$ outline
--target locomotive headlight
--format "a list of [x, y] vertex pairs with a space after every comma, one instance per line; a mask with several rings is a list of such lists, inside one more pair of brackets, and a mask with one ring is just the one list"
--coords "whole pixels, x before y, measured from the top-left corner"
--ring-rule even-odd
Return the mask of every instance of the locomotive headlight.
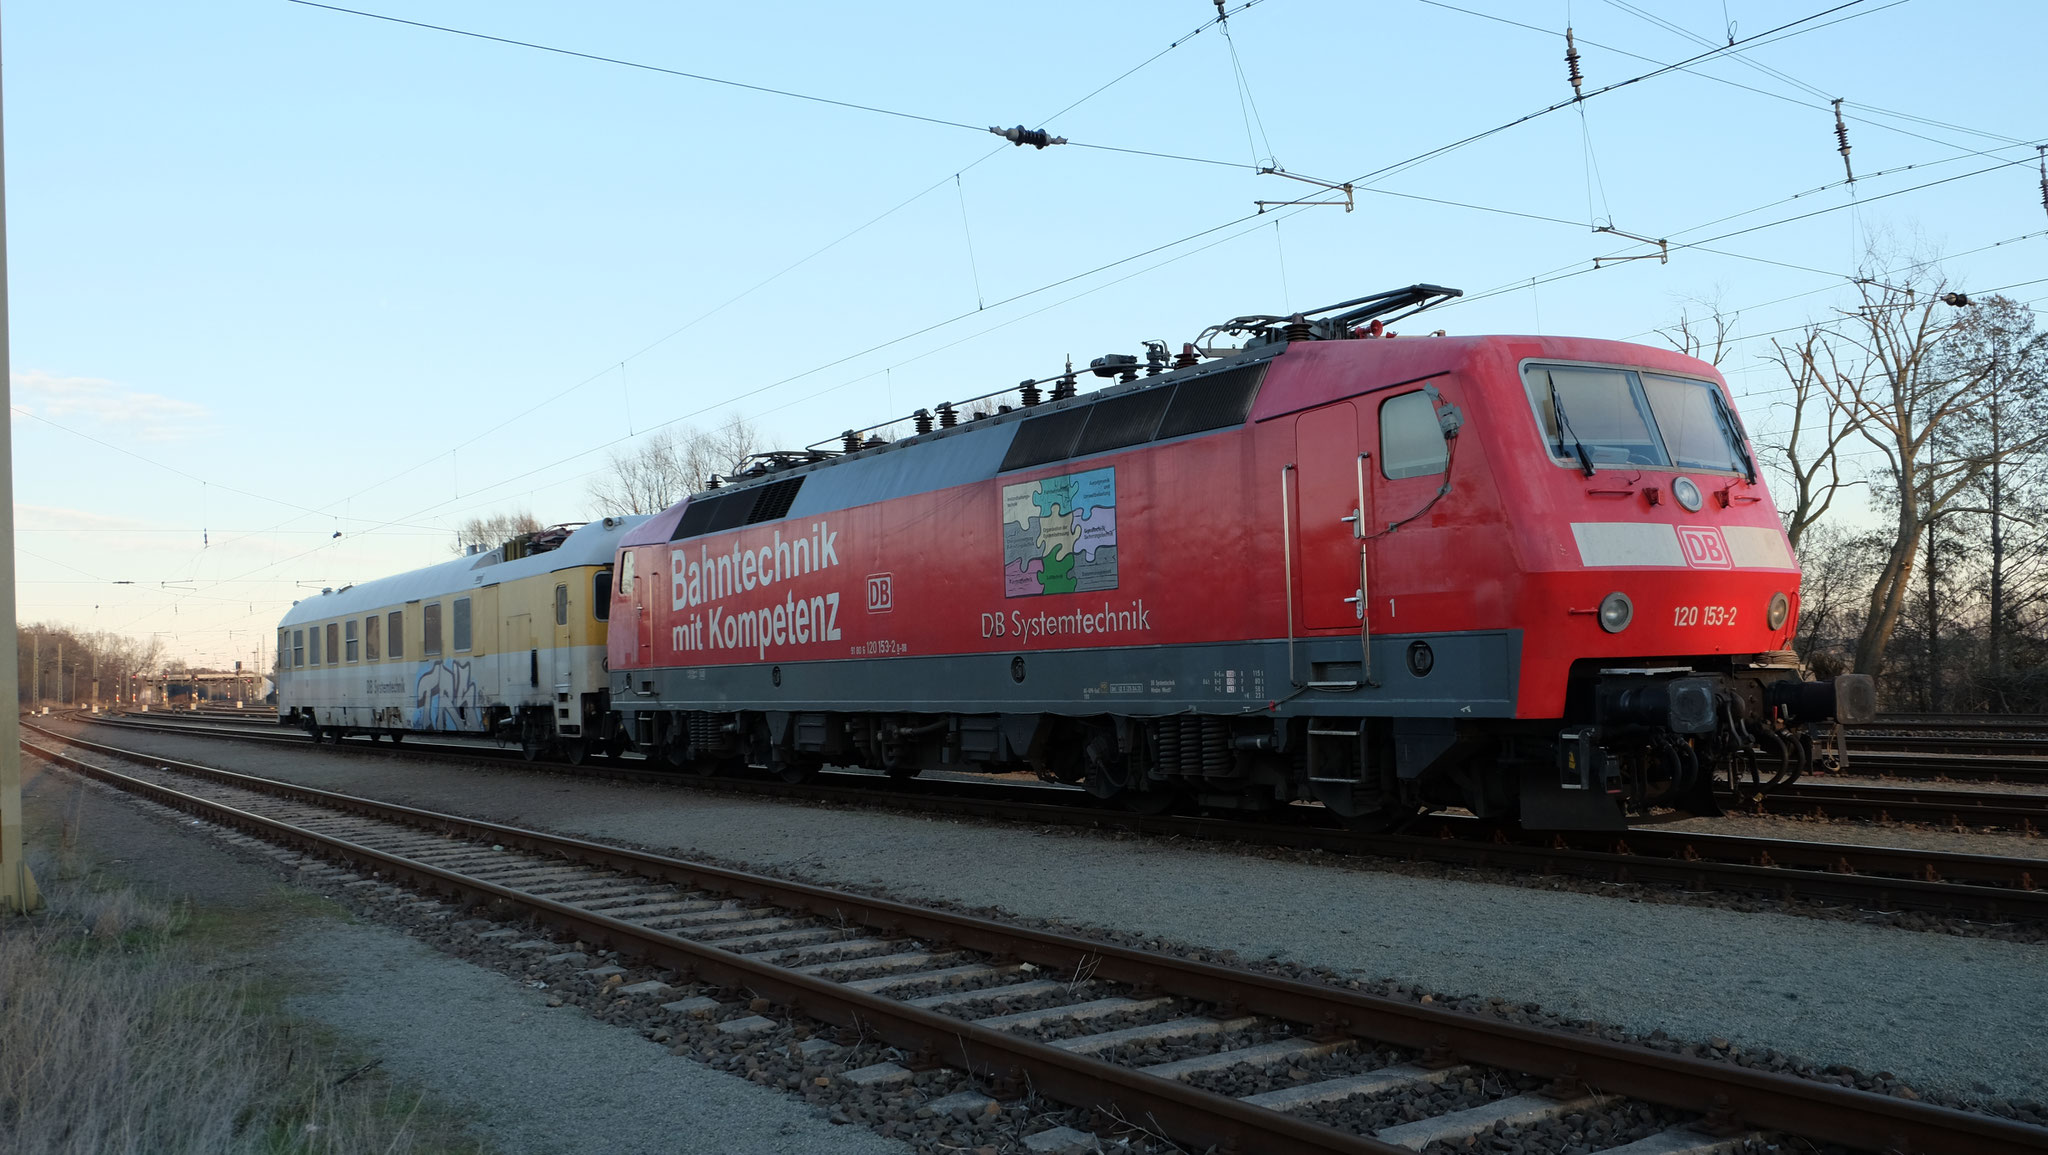
[[1600, 604], [1598, 616], [1601, 627], [1608, 633], [1619, 633], [1628, 627], [1633, 618], [1633, 607], [1631, 601], [1624, 593], [1617, 591], [1607, 595]]
[[1781, 591], [1775, 593], [1768, 604], [1766, 616], [1767, 627], [1774, 632], [1783, 627], [1789, 617], [1790, 605], [1788, 595]]
[[1703, 504], [1703, 495], [1697, 484], [1687, 477], [1681, 476], [1674, 479], [1670, 486], [1674, 498], [1682, 508], [1689, 512], [1698, 512]]

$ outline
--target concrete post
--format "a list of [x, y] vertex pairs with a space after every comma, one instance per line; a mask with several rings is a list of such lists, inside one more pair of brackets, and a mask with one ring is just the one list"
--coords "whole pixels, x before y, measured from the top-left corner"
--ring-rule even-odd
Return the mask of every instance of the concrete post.
[[[28, 911], [40, 904], [39, 895], [23, 856], [22, 790], [19, 709], [0, 711], [0, 910]], [[6, 686], [0, 697], [19, 699], [17, 623], [11, 444], [11, 421], [0, 419], [0, 546], [0, 590], [7, 591], [0, 599], [0, 677]], [[0, 413], [11, 413], [11, 357], [9, 353], [5, 233], [4, 148], [0, 148]]]

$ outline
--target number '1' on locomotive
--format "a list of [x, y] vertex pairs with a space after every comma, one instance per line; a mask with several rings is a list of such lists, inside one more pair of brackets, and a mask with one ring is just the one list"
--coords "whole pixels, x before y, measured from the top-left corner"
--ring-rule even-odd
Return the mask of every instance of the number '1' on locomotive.
[[1713, 813], [1716, 789], [1756, 790], [1797, 777], [1832, 724], [1875, 712], [1868, 677], [1804, 680], [1792, 652], [1800, 571], [1724, 383], [1712, 366], [1675, 352], [1604, 340], [1538, 336], [1392, 337], [1383, 325], [1458, 294], [1422, 284], [1301, 315], [1240, 317], [1210, 331], [1246, 335], [1243, 347], [1205, 360], [1189, 344], [1171, 366], [1157, 344], [1141, 378], [1135, 357], [1103, 358], [1093, 372], [1123, 380], [1083, 395], [1072, 373], [1022, 385], [1015, 404], [917, 415], [917, 434], [894, 440], [849, 433], [840, 449], [759, 455], [733, 478], [633, 527], [621, 540], [609, 616], [609, 718], [628, 742], [680, 768], [766, 766], [795, 779], [828, 765], [1030, 772], [1147, 810], [1184, 802], [1255, 809], [1314, 799], [1362, 826], [1389, 826], [1425, 808], [1455, 806], [1548, 828], [1609, 828], [1661, 808]]

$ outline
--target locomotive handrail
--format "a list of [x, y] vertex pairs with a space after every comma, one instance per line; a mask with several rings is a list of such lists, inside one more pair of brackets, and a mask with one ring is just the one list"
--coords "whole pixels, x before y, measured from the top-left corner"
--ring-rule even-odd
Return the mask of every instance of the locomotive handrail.
[[1300, 688], [1302, 683], [1297, 676], [1295, 652], [1294, 608], [1293, 603], [1291, 519], [1293, 512], [1290, 496], [1289, 475], [1297, 468], [1293, 462], [1283, 466], [1281, 477], [1283, 556], [1287, 630], [1288, 673], [1291, 687]]
[[1367, 515], [1366, 492], [1366, 465], [1372, 456], [1368, 451], [1358, 453], [1356, 463], [1358, 507], [1353, 527], [1359, 550], [1359, 575], [1358, 608], [1362, 654], [1361, 681], [1365, 687], [1378, 688], [1373, 678], [1370, 650], [1370, 604], [1368, 595], [1369, 569], [1367, 536], [1365, 529]]

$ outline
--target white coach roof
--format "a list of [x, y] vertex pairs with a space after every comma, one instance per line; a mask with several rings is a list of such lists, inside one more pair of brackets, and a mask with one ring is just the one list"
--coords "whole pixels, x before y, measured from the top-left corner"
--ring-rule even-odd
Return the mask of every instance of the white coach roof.
[[648, 519], [638, 515], [603, 519], [579, 526], [554, 550], [504, 562], [503, 547], [302, 599], [281, 618], [280, 627], [344, 616], [418, 600], [428, 599], [571, 568], [611, 564], [619, 541], [631, 529]]

